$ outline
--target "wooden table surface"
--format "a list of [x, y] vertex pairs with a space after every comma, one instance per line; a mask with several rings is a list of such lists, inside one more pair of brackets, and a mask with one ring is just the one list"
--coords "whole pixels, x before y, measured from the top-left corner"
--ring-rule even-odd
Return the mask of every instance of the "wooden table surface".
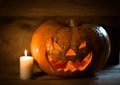
[[7, 65], [2, 67], [1, 65], [0, 76], [0, 85], [39, 85], [43, 84], [45, 85], [47, 84], [54, 85], [52, 84], [57, 85], [74, 85], [72, 84], [76, 85], [74, 84], [85, 85], [120, 85], [120, 65], [112, 66], [100, 71], [101, 72], [96, 73], [94, 76], [81, 78], [69, 78], [71, 79], [66, 78], [62, 78], [58, 77], [50, 76], [42, 72], [36, 67], [34, 67], [34, 78], [30, 80], [21, 80], [19, 77], [19, 66], [14, 66], [16, 65], [11, 66]]

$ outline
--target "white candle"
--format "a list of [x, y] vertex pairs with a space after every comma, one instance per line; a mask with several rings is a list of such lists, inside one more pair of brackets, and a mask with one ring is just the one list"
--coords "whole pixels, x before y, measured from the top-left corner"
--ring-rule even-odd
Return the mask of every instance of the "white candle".
[[21, 56], [20, 59], [20, 79], [27, 80], [27, 79], [31, 79], [33, 74], [33, 57], [31, 56], [27, 56], [27, 51], [26, 49], [24, 53], [25, 55], [26, 56]]

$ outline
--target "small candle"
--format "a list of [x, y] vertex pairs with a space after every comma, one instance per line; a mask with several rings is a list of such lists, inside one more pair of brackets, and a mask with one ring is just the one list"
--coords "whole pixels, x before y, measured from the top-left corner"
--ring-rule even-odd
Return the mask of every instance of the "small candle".
[[27, 56], [27, 50], [24, 51], [25, 56], [21, 56], [20, 59], [20, 79], [27, 80], [27, 79], [31, 79], [33, 74], [33, 57], [31, 56]]

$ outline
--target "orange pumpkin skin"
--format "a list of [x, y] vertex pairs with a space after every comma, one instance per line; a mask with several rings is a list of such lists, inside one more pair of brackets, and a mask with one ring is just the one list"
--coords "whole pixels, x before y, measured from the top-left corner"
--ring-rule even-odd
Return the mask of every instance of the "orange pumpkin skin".
[[44, 23], [34, 32], [31, 43], [31, 51], [32, 55], [37, 62], [39, 67], [45, 72], [48, 74], [57, 76], [68, 77], [87, 76], [91, 75], [98, 71], [102, 69], [109, 56], [110, 50], [110, 44], [109, 37], [107, 33], [104, 29], [103, 27], [94, 25], [86, 24], [84, 24], [80, 26], [69, 26], [69, 23], [65, 22], [53, 21], [49, 21]]

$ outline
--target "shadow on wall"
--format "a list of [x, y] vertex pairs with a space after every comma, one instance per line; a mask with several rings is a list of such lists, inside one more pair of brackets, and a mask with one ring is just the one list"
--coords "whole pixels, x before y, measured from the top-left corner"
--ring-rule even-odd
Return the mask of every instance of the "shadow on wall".
[[19, 62], [18, 61], [18, 57], [22, 56], [24, 52], [25, 49], [29, 50], [27, 51], [30, 52], [30, 43], [32, 35], [35, 29], [39, 23], [39, 22], [34, 20], [28, 19], [11, 18], [2, 18], [4, 19], [0, 21], [0, 47], [1, 47], [0, 52], [1, 61], [0, 63], [2, 63], [6, 62], [10, 64], [11, 63]]
[[[23, 55], [24, 55], [24, 50], [27, 49], [30, 54], [30, 46], [31, 38], [35, 30], [36, 29], [37, 29], [40, 24], [48, 20], [60, 19], [61, 20], [73, 18], [77, 21], [75, 22], [86, 23], [91, 23], [96, 24], [98, 23], [104, 26], [108, 32], [109, 36], [110, 34], [112, 49], [111, 55], [108, 62], [108, 63], [115, 64], [117, 64], [119, 62], [117, 56], [119, 56], [119, 45], [118, 43], [120, 42], [117, 38], [116, 36], [118, 36], [119, 32], [118, 30], [114, 30], [114, 27], [117, 28], [118, 24], [115, 24], [119, 22], [117, 21], [116, 20], [116, 19], [108, 17], [109, 18], [99, 17], [73, 17], [75, 16], [67, 17], [58, 17], [54, 16], [56, 17], [28, 17], [30, 18], [24, 17], [1, 17], [0, 20], [0, 59], [0, 64], [15, 64], [15, 63], [19, 64], [19, 57]], [[114, 60], [115, 62], [112, 61]], [[112, 26], [111, 24], [112, 22]], [[116, 43], [117, 41], [117, 45]]]

